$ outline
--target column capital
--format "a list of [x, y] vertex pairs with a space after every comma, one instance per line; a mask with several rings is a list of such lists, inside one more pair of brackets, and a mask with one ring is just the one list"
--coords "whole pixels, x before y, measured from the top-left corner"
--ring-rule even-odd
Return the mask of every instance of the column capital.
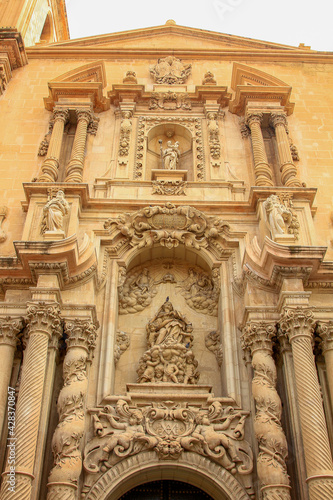
[[322, 339], [321, 346], [323, 354], [330, 350], [333, 350], [333, 321], [320, 321], [318, 324], [317, 328], [317, 332], [321, 339]]
[[29, 338], [33, 332], [38, 331], [47, 334], [51, 340], [53, 336], [60, 337], [62, 329], [59, 304], [56, 302], [47, 303], [43, 301], [38, 302], [28, 302], [27, 307], [27, 319], [29, 334]]
[[66, 342], [68, 349], [76, 347], [84, 348], [88, 352], [94, 350], [96, 344], [97, 330], [99, 326], [98, 321], [96, 323], [89, 319], [75, 318], [71, 319], [65, 320], [65, 332], [67, 336]]
[[69, 110], [64, 108], [55, 108], [53, 112], [54, 120], [57, 121], [62, 121], [65, 123], [68, 121], [69, 117]]
[[250, 350], [252, 356], [255, 351], [269, 351], [269, 353], [272, 353], [272, 338], [276, 335], [277, 331], [275, 324], [271, 322], [263, 321], [250, 321], [244, 326], [241, 339], [242, 343], [242, 348], [245, 350]]
[[247, 125], [251, 126], [251, 124], [256, 123], [257, 123], [260, 125], [261, 125], [263, 118], [263, 113], [258, 111], [250, 111], [248, 112], [247, 112], [245, 120]]
[[291, 343], [298, 337], [308, 337], [312, 340], [312, 335], [314, 331], [315, 326], [315, 322], [313, 310], [307, 307], [285, 307], [281, 314], [280, 325], [280, 329], [281, 333], [286, 335]]
[[9, 345], [15, 348], [18, 342], [17, 334], [23, 329], [24, 323], [22, 318], [17, 318], [13, 319], [12, 317], [8, 316], [0, 319], [0, 345]]
[[271, 125], [275, 128], [278, 125], [282, 125], [287, 129], [288, 124], [287, 123], [287, 117], [286, 113], [282, 112], [278, 112], [274, 113], [271, 113], [270, 117], [270, 121]]
[[87, 108], [84, 109], [76, 108], [75, 111], [77, 118], [78, 121], [86, 121], [89, 125], [89, 123], [92, 119], [92, 115], [93, 117], [91, 110]]

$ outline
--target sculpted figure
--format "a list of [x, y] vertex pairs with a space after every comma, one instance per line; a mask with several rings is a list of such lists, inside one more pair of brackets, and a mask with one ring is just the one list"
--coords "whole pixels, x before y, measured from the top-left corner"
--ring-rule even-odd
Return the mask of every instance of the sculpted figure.
[[175, 311], [171, 302], [166, 301], [161, 307], [154, 319], [149, 322], [147, 326], [147, 330], [149, 334], [149, 338], [148, 339], [151, 345], [160, 345], [169, 346], [177, 344], [190, 344], [194, 337], [191, 334], [193, 330], [191, 323], [187, 322], [184, 316], [177, 311]]
[[273, 238], [277, 235], [286, 233], [286, 225], [288, 226], [292, 219], [292, 212], [286, 207], [280, 201], [277, 195], [271, 195], [263, 204], [265, 212], [266, 220], [270, 229]]
[[64, 192], [61, 190], [59, 190], [56, 196], [46, 203], [43, 209], [43, 216], [41, 232], [44, 233], [47, 231], [54, 231], [61, 232], [63, 229], [63, 220], [65, 216], [69, 213], [69, 205], [65, 198]]
[[165, 58], [160, 58], [157, 63], [154, 67], [150, 68], [150, 73], [156, 83], [161, 84], [180, 84], [185, 82], [191, 72], [191, 65], [185, 65], [178, 59], [172, 56], [168, 56]]
[[178, 141], [173, 144], [172, 145], [172, 141], [168, 141], [167, 144], [167, 148], [163, 149], [161, 144], [161, 154], [164, 164], [164, 168], [167, 170], [176, 170], [178, 165], [180, 156], [179, 143]]

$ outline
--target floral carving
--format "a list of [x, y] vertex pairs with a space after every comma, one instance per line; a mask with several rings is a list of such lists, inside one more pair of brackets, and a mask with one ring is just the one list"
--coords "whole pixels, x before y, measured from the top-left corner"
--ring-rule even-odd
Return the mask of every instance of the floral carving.
[[188, 77], [191, 73], [191, 64], [185, 65], [177, 58], [172, 56], [167, 56], [169, 57], [159, 59], [155, 66], [150, 68], [150, 73], [156, 84], [181, 84], [185, 83]]
[[165, 195], [171, 196], [178, 195], [186, 195], [185, 189], [187, 185], [187, 181], [175, 180], [157, 180], [152, 182], [152, 194]]
[[156, 109], [174, 110], [178, 109], [191, 110], [191, 102], [188, 93], [182, 93], [169, 91], [160, 93], [158, 92], [153, 92], [149, 104], [149, 109], [153, 110]]
[[207, 114], [207, 126], [209, 137], [210, 154], [213, 159], [220, 159], [221, 148], [219, 136], [219, 127], [217, 119], [218, 117], [218, 113], [213, 113], [211, 112]]
[[147, 325], [147, 337], [148, 349], [139, 361], [138, 378], [138, 383], [149, 382], [167, 382], [191, 384], [196, 384], [199, 378], [199, 374], [197, 370], [198, 364], [191, 349], [193, 340], [193, 329], [192, 324], [188, 322], [184, 316], [173, 308], [171, 302], [167, 299], [155, 316]]
[[130, 344], [130, 335], [122, 331], [117, 331], [116, 338], [116, 342], [114, 350], [114, 361], [116, 364], [119, 360], [122, 354], [126, 351]]
[[0, 319], [0, 345], [6, 344], [11, 346], [16, 347], [18, 340], [17, 334], [23, 329], [24, 323], [22, 318], [17, 318], [15, 319], [9, 316]]
[[208, 407], [191, 407], [186, 403], [175, 403], [171, 401], [143, 406], [129, 405], [126, 401], [119, 399], [115, 406], [108, 405], [93, 416], [95, 435], [85, 448], [84, 468], [86, 472], [94, 474], [104, 472], [126, 457], [136, 454], [144, 450], [154, 450], [158, 456], [160, 460], [177, 460], [185, 449], [207, 457], [233, 473], [248, 474], [252, 472], [252, 452], [250, 446], [244, 439], [244, 425], [247, 413], [229, 406], [223, 408], [220, 402], [215, 401]]
[[28, 329], [29, 333], [40, 331], [46, 332], [51, 339], [53, 335], [55, 336], [59, 336], [62, 329], [62, 326], [60, 316], [60, 309], [58, 303], [54, 302], [48, 303], [42, 301], [40, 302], [31, 302], [27, 304], [27, 321]]
[[126, 213], [121, 215], [116, 218], [110, 218], [104, 224], [104, 228], [111, 232], [115, 226], [122, 235], [127, 238], [132, 246], [137, 246], [138, 248], [149, 247], [157, 243], [168, 248], [172, 248], [176, 247], [180, 244], [200, 250], [200, 248], [206, 248], [211, 240], [229, 231], [229, 224], [216, 217], [208, 217], [198, 210], [193, 207], [187, 206], [181, 206], [177, 207], [171, 203], [167, 203], [163, 206], [152, 206], [146, 207], [132, 214]]
[[223, 360], [223, 348], [221, 342], [220, 333], [217, 331], [212, 331], [205, 336], [205, 342], [206, 348], [212, 352], [213, 352], [216, 357], [219, 366], [221, 367]]
[[119, 151], [119, 155], [120, 157], [124, 157], [128, 156], [130, 143], [130, 139], [132, 127], [132, 122], [130, 118], [132, 117], [132, 112], [130, 111], [124, 111], [122, 114], [122, 119], [120, 127], [120, 134]]

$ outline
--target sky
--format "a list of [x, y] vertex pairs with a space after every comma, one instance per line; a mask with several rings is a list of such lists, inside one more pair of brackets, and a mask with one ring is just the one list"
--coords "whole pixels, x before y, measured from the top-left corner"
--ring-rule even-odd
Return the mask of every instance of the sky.
[[161, 25], [165, 24], [168, 19], [172, 19], [179, 25], [203, 29], [298, 47], [301, 42], [315, 50], [328, 51], [333, 51], [333, 0], [169, 0], [165, 2], [148, 0], [66, 0], [67, 10], [71, 39]]

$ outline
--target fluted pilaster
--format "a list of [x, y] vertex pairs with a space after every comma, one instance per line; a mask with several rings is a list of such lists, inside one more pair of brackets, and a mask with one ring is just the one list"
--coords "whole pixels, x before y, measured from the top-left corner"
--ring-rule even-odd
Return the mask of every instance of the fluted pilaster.
[[272, 113], [270, 120], [272, 125], [275, 129], [276, 139], [277, 143], [280, 167], [282, 184], [288, 187], [300, 187], [301, 183], [297, 177], [297, 170], [293, 162], [287, 132], [287, 119], [285, 113]]
[[38, 179], [38, 182], [56, 182], [58, 177], [59, 161], [64, 130], [64, 127], [69, 118], [69, 111], [65, 109], [55, 109], [53, 115], [54, 113], [54, 124], [46, 158], [43, 163], [41, 168], [42, 172]]
[[242, 337], [243, 349], [251, 353], [254, 373], [252, 384], [252, 393], [255, 401], [256, 411], [254, 422], [254, 429], [259, 447], [259, 452], [257, 460], [257, 469], [261, 487], [262, 499], [267, 500], [286, 500], [290, 499], [289, 477], [286, 470], [287, 444], [285, 435], [281, 425], [281, 418], [282, 408], [280, 398], [276, 390], [276, 369], [272, 354], [272, 339], [276, 334], [275, 325], [267, 322], [249, 322], [244, 328]]
[[[1, 491], [1, 500], [30, 500], [32, 482], [34, 478], [33, 473], [35, 460], [36, 448], [42, 401], [46, 368], [48, 346], [49, 342], [54, 336], [59, 337], [61, 330], [61, 323], [59, 315], [59, 308], [57, 303], [34, 302], [28, 304], [27, 314], [28, 330], [28, 341], [24, 357], [21, 382], [16, 411], [16, 427], [15, 431], [16, 449], [15, 479], [16, 483], [14, 491], [10, 491], [7, 487], [5, 476]], [[7, 468], [5, 474], [9, 472]]]
[[282, 333], [288, 336], [292, 348], [295, 377], [304, 448], [305, 459], [307, 471], [307, 480], [309, 488], [309, 496], [311, 500], [329, 500], [333, 498], [333, 465], [326, 424], [312, 347], [312, 339], [315, 323], [313, 312], [310, 308], [302, 307], [286, 307], [281, 315], [280, 328]]
[[97, 325], [87, 319], [74, 319], [65, 322], [65, 331], [67, 335], [67, 352], [64, 360], [63, 369], [64, 385], [59, 395], [58, 402], [59, 423], [55, 431], [52, 444], [54, 456], [54, 466], [49, 476], [47, 500], [73, 500], [77, 498], [77, 485], [82, 469], [82, 457], [80, 446], [84, 431], [85, 405], [88, 385], [87, 370], [87, 360], [95, 345]]
[[261, 124], [263, 117], [263, 113], [257, 112], [248, 113], [246, 119], [248, 126], [250, 127], [253, 153], [255, 169], [256, 185], [259, 186], [273, 186], [272, 171], [267, 159], [261, 128]]
[[70, 160], [66, 168], [66, 177], [65, 182], [71, 182], [78, 183], [82, 182], [83, 175], [84, 159], [84, 155], [87, 136], [87, 131], [88, 125], [92, 118], [91, 112], [88, 110], [76, 110], [77, 120], [77, 126]]

